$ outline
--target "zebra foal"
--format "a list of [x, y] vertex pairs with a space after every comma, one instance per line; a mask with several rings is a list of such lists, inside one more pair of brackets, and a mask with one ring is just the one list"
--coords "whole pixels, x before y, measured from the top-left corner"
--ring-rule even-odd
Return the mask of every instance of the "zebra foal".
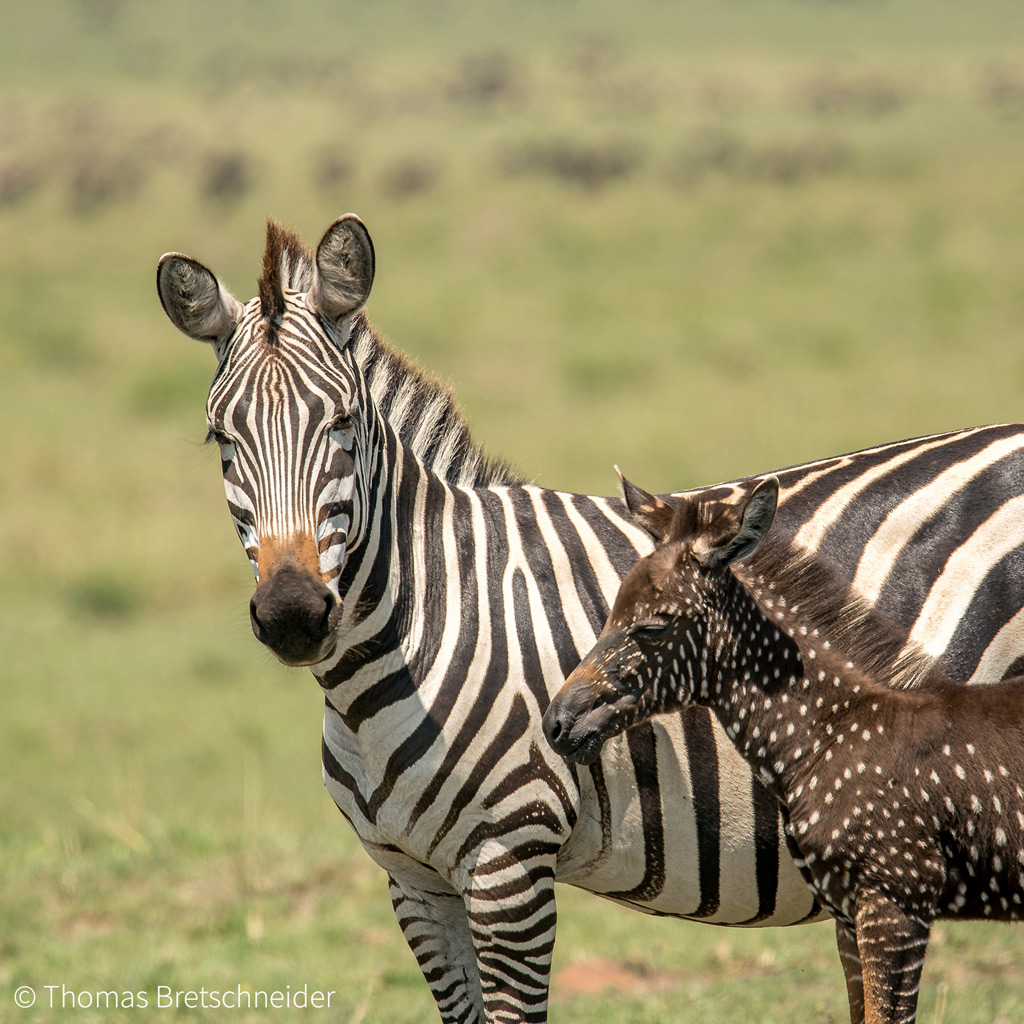
[[[852, 1019], [870, 1024], [913, 1022], [931, 922], [944, 917], [1019, 921], [1024, 907], [1024, 676], [970, 692], [935, 673], [924, 688], [898, 691], [884, 684], [883, 642], [861, 623], [842, 625], [867, 610], [846, 601], [845, 585], [784, 544], [765, 542], [777, 506], [778, 480], [769, 476], [735, 509], [680, 500], [674, 506], [625, 484], [632, 513], [660, 545], [626, 576], [600, 639], [552, 702], [545, 716], [545, 732], [557, 750], [582, 764], [594, 759], [603, 740], [651, 714], [695, 704], [711, 708], [732, 743], [784, 809], [785, 827], [797, 865], [818, 902], [835, 918], [843, 967], [860, 962], [861, 975], [846, 969]], [[835, 610], [840, 642], [809, 626], [805, 603]]]
[[[217, 363], [206, 405], [208, 437], [218, 447], [229, 512], [257, 579], [249, 610], [255, 637], [286, 664], [311, 669], [324, 710], [321, 750], [324, 784], [368, 853], [386, 874], [396, 916], [445, 1022], [544, 1021], [556, 924], [555, 879], [649, 913], [724, 924], [787, 925], [815, 918], [819, 910], [787, 854], [778, 806], [705, 713], [662, 715], [607, 743], [589, 769], [569, 765], [545, 743], [540, 723], [550, 700], [594, 640], [623, 576], [653, 545], [620, 500], [539, 488], [477, 446], [449, 391], [376, 335], [363, 310], [376, 272], [374, 248], [364, 225], [351, 214], [332, 224], [312, 251], [293, 233], [270, 222], [256, 297], [242, 304], [204, 266], [183, 254], [167, 254], [158, 265], [157, 284], [162, 305], [176, 328], [210, 347]], [[1024, 655], [1024, 558], [1018, 527], [1024, 496], [1024, 427], [991, 426], [902, 441], [779, 471], [786, 488], [775, 524], [900, 624], [892, 656], [911, 676], [922, 667], [899, 652], [919, 645], [957, 681], [993, 681]], [[746, 492], [743, 481], [701, 489], [700, 496], [733, 503]]]

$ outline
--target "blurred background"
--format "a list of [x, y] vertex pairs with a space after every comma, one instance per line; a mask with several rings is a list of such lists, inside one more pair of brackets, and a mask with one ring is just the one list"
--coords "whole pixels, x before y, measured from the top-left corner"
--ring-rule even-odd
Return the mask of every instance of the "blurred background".
[[[216, 452], [201, 446], [212, 354], [175, 333], [161, 312], [154, 285], [156, 259], [170, 249], [204, 260], [242, 300], [254, 294], [267, 215], [298, 229], [312, 245], [335, 216], [352, 209], [366, 220], [379, 255], [370, 318], [395, 345], [453, 384], [480, 440], [548, 487], [613, 493], [613, 462], [651, 491], [689, 487], [916, 434], [1022, 417], [1024, 397], [1024, 7], [1011, 0], [680, 0], [475, 2], [432, 0], [129, 3], [124, 0], [37, 0], [4, 10], [0, 55], [0, 1020], [109, 1020], [109, 1011], [14, 1007], [17, 985], [65, 985], [69, 991], [301, 987], [335, 990], [339, 1021], [434, 1021], [433, 1003], [393, 920], [385, 885], [320, 785], [320, 697], [310, 674], [282, 669], [252, 640], [246, 615], [252, 577], [225, 510]], [[646, 918], [563, 889], [551, 1020], [843, 1021], [845, 998], [830, 926], [751, 933]], [[1024, 1016], [1023, 941], [1012, 929], [938, 927], [926, 971], [921, 1020], [998, 1021]], [[228, 1011], [182, 1011], [180, 1020], [224, 1020]]]

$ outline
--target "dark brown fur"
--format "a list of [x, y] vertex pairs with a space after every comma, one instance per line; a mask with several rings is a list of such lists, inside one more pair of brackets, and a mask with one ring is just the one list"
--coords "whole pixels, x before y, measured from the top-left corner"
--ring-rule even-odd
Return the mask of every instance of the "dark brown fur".
[[928, 687], [899, 691], [883, 684], [892, 675], [890, 635], [873, 636], [868, 613], [858, 605], [851, 630], [845, 590], [824, 568], [763, 537], [774, 513], [777, 480], [759, 486], [740, 510], [713, 511], [682, 501], [662, 544], [627, 575], [599, 642], [557, 695], [545, 717], [545, 729], [556, 748], [596, 757], [595, 742], [656, 711], [697, 704], [710, 707], [742, 756], [782, 805], [794, 857], [817, 899], [835, 917], [854, 1021], [884, 1024], [915, 1019], [919, 979], [932, 920], [955, 917], [1019, 921], [1024, 913], [1024, 679], [975, 690], [952, 684], [932, 670]]

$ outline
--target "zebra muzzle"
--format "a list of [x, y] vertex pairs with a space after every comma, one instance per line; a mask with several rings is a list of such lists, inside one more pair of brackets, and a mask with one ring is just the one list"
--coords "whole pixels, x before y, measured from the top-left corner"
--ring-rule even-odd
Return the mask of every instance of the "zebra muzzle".
[[342, 605], [322, 580], [297, 565], [287, 564], [278, 567], [272, 576], [260, 582], [250, 602], [250, 617], [254, 635], [286, 665], [299, 666], [315, 664], [330, 656], [335, 646], [334, 633], [341, 619]]

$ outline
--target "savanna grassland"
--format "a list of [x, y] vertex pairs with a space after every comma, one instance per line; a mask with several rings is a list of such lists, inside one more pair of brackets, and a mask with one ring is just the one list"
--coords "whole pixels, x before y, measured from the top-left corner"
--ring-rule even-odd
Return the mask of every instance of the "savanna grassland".
[[[1024, 6], [1010, 2], [767, 0], [498, 3], [215, 0], [154, 5], [113, 0], [39, 0], [4, 11], [0, 46], [0, 1020], [433, 1021], [433, 1004], [391, 915], [384, 878], [362, 852], [320, 785], [320, 696], [310, 675], [279, 668], [248, 634], [249, 570], [224, 509], [216, 453], [201, 446], [211, 354], [174, 333], [155, 298], [155, 262], [168, 249], [200, 257], [243, 299], [252, 295], [268, 214], [315, 238], [340, 212], [358, 211], [375, 237], [379, 265], [369, 313], [395, 344], [453, 383], [480, 439], [547, 486], [611, 493], [614, 463], [648, 489], [665, 490], [742, 475], [895, 438], [1024, 416]], [[841, 1021], [847, 1011], [830, 927], [748, 932], [650, 919], [563, 889], [551, 1021]], [[940, 926], [925, 973], [922, 1021], [1008, 1022], [1024, 1018], [1024, 935], [1019, 928]], [[333, 991], [336, 1012], [62, 1008], [49, 1009], [48, 984], [79, 992], [302, 987]], [[36, 1006], [19, 1011], [12, 995], [23, 984], [38, 990]]]

